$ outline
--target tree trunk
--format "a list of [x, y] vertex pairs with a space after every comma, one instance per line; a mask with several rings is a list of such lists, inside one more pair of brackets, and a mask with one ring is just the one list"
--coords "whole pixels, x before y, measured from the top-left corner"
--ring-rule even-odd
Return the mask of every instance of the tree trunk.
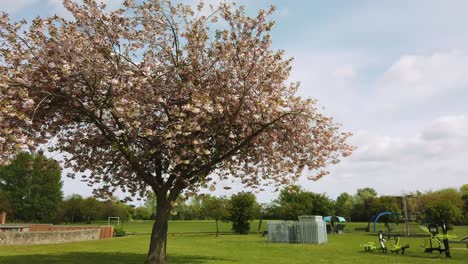
[[218, 237], [219, 231], [218, 224], [218, 220], [217, 219], [215, 220], [216, 224], [216, 237]]
[[167, 241], [168, 221], [170, 209], [170, 202], [167, 200], [157, 199], [157, 210], [155, 220], [152, 231], [149, 250], [147, 258], [144, 264], [166, 264], [166, 245]]

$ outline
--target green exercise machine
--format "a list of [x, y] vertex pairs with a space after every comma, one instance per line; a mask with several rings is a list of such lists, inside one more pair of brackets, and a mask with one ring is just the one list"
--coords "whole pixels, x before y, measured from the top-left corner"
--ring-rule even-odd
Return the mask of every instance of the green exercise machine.
[[424, 245], [421, 246], [425, 248], [424, 252], [431, 253], [434, 251], [438, 251], [440, 254], [445, 253], [445, 257], [451, 257], [450, 253], [449, 238], [454, 238], [457, 236], [449, 235], [448, 236], [446, 224], [443, 222], [441, 226], [442, 230], [442, 234], [439, 234], [438, 225], [429, 225], [428, 227], [424, 226], [418, 226], [429, 236], [425, 241]]
[[[386, 239], [385, 239], [382, 231], [380, 231], [378, 235], [379, 240], [378, 243], [382, 252], [383, 253], [387, 253], [390, 248], [390, 252], [398, 254], [400, 251], [402, 255], [403, 254], [404, 254], [406, 249], [410, 247], [410, 245], [409, 244], [403, 245], [400, 244], [400, 237], [396, 237], [395, 239], [395, 243], [389, 247], [387, 247], [386, 243], [387, 243]], [[364, 248], [365, 252], [371, 252], [378, 249], [378, 246], [373, 242], [367, 242], [366, 244], [362, 245]]]

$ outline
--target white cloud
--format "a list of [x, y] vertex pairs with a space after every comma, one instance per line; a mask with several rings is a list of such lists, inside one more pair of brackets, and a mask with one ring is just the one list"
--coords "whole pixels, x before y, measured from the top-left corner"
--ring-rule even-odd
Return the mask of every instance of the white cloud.
[[2, 0], [1, 3], [0, 7], [0, 11], [3, 11], [9, 13], [13, 13], [36, 3], [39, 0]]
[[[372, 58], [356, 52], [315, 52], [308, 50], [291, 50], [287, 52], [286, 57], [294, 57], [290, 80], [301, 82], [301, 87], [299, 91], [299, 95], [310, 98], [318, 99], [319, 105], [325, 107], [325, 113], [333, 117], [339, 122], [348, 125], [353, 124], [348, 120], [356, 120], [355, 116], [365, 116], [361, 111], [365, 111], [363, 106], [365, 101], [368, 96], [361, 78], [364, 71], [373, 63]], [[360, 118], [359, 122], [354, 122], [354, 125], [360, 122], [364, 122], [364, 118]]]
[[376, 134], [375, 132], [361, 131], [356, 133], [351, 139], [351, 143], [358, 147], [351, 157], [343, 160], [344, 161], [331, 169], [331, 174], [316, 182], [301, 180], [301, 184], [308, 190], [321, 193], [326, 192], [334, 197], [343, 192], [354, 193], [358, 188], [369, 187], [375, 188], [381, 194], [399, 194], [403, 191], [409, 192], [418, 190], [423, 191], [451, 187], [457, 188], [464, 184], [468, 183], [468, 169], [465, 164], [468, 157], [468, 115], [459, 115], [457, 116], [444, 116], [437, 118], [419, 131], [421, 132], [406, 137]]
[[367, 162], [371, 161], [378, 162], [388, 162], [392, 163], [399, 162], [411, 162], [416, 161], [421, 163], [457, 159], [461, 157], [468, 158], [468, 117], [463, 115], [458, 116], [443, 116], [436, 119], [419, 133], [410, 137], [402, 137], [382, 136], [367, 132], [358, 132], [351, 141], [359, 148], [350, 159], [355, 162]]
[[332, 75], [337, 78], [347, 79], [352, 78], [354, 78], [356, 75], [356, 71], [355, 66], [351, 65], [348, 64], [348, 65], [339, 66], [335, 68]]
[[429, 141], [439, 140], [456, 139], [462, 139], [466, 140], [468, 137], [468, 117], [461, 115], [455, 116], [445, 116], [438, 118], [427, 128], [422, 132], [422, 139]]
[[463, 51], [450, 51], [446, 52], [435, 53], [428, 55], [405, 55], [400, 57], [384, 74], [380, 84], [383, 97], [387, 98], [394, 103], [414, 103], [423, 102], [438, 96], [442, 96], [467, 87], [468, 85], [468, 53]]

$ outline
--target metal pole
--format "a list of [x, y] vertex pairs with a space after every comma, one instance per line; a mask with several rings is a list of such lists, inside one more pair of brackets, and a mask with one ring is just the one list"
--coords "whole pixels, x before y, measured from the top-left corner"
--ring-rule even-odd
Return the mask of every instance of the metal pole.
[[405, 220], [404, 218], [406, 231], [406, 236], [409, 236], [410, 235], [409, 230], [408, 220], [407, 205], [407, 196], [403, 196], [403, 206], [404, 214]]

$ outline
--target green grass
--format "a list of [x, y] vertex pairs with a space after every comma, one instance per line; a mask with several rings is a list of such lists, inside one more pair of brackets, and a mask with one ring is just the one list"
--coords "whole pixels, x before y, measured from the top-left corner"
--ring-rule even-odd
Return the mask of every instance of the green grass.
[[[355, 232], [351, 231], [343, 235], [328, 235], [329, 243], [322, 245], [312, 245], [278, 244], [268, 243], [267, 239], [256, 234], [246, 235], [223, 235], [217, 238], [212, 234], [199, 233], [181, 234], [179, 232], [211, 232], [215, 230], [214, 223], [209, 221], [171, 221], [169, 227], [168, 248], [168, 256], [170, 263], [296, 263], [405, 263], [466, 263], [468, 259], [468, 250], [464, 249], [464, 245], [458, 244], [453, 244], [452, 259], [447, 259], [442, 255], [424, 253], [420, 246], [423, 242], [423, 238], [402, 238], [402, 243], [409, 243], [411, 246], [405, 255], [375, 253], [364, 253], [360, 245], [368, 241], [377, 241], [376, 237], [363, 232]], [[149, 238], [152, 223], [148, 222], [125, 223], [124, 229], [137, 234], [131, 236], [106, 240], [54, 245], [0, 246], [0, 263], [11, 264], [55, 264], [120, 263], [124, 264], [143, 263], [148, 248]], [[468, 227], [457, 227], [452, 233], [456, 234], [461, 238], [468, 235]], [[221, 229], [227, 232], [231, 227], [225, 222]], [[256, 231], [258, 223], [254, 222], [252, 226]]]

